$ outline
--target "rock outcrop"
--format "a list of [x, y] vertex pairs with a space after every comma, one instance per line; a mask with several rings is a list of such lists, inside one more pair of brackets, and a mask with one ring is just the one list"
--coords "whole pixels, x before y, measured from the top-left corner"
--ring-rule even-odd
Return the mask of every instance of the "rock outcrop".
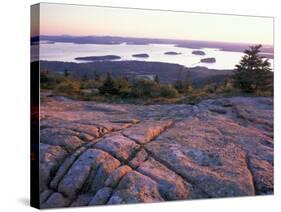
[[40, 200], [42, 208], [131, 203], [222, 197], [273, 194], [273, 99], [269, 97], [236, 97], [205, 100], [194, 106], [181, 104], [173, 105], [143, 105], [107, 104], [92, 102], [75, 101], [60, 97], [46, 97], [41, 105], [40, 123], [41, 133], [40, 156]]

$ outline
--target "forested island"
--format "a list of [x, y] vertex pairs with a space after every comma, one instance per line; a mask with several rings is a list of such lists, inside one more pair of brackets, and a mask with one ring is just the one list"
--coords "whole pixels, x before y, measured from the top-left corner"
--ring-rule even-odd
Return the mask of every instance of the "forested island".
[[75, 60], [88, 61], [101, 61], [112, 60], [121, 59], [121, 57], [116, 55], [106, 55], [104, 56], [92, 56], [80, 57], [76, 57]]

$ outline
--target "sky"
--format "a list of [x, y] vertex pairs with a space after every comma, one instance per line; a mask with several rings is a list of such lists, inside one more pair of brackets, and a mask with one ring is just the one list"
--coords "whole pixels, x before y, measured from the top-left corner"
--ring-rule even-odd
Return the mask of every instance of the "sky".
[[273, 44], [273, 18], [267, 17], [240, 16], [183, 12], [161, 11], [113, 8], [86, 6], [40, 3], [40, 35], [73, 35], [86, 36], [91, 35], [102, 36], [106, 35], [113, 36], [141, 37], [150, 38], [164, 38], [173, 39], [194, 40], [217, 41], [227, 42]]

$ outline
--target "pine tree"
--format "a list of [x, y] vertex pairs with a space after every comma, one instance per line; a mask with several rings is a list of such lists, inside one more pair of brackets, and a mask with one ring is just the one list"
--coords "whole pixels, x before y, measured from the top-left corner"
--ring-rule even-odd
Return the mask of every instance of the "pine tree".
[[64, 77], [69, 77], [70, 74], [69, 73], [67, 69], [65, 69], [64, 72]]
[[192, 85], [192, 81], [190, 71], [188, 70], [185, 77], [184, 84], [184, 88], [185, 92], [191, 92], [193, 88]]
[[100, 74], [99, 74], [96, 72], [94, 72], [94, 80], [99, 82], [101, 79]]
[[234, 73], [233, 78], [234, 86], [241, 89], [242, 91], [247, 92], [255, 92], [255, 91], [267, 89], [272, 83], [272, 76], [270, 73], [271, 68], [268, 59], [264, 59], [263, 57], [259, 55], [261, 46], [263, 45], [255, 45], [257, 46], [252, 46], [248, 49], [244, 51], [245, 55], [242, 58], [238, 65], [237, 64]]
[[183, 93], [184, 91], [184, 83], [182, 79], [182, 68], [180, 68], [178, 72], [177, 80], [175, 81], [173, 85], [176, 90], [180, 93]]
[[176, 80], [173, 85], [176, 90], [180, 93], [183, 93], [184, 91], [184, 84], [182, 80]]
[[108, 72], [107, 71], [107, 75], [105, 80], [103, 84], [100, 89], [101, 94], [111, 94], [113, 95], [118, 93], [118, 89], [116, 87], [114, 80], [112, 78], [111, 74]]
[[87, 73], [84, 73], [83, 78], [82, 76], [82, 81], [87, 82], [89, 79]]
[[160, 82], [160, 80], [158, 74], [156, 74], [154, 80], [158, 85]]
[[175, 81], [173, 85], [176, 90], [180, 93], [187, 93], [192, 91], [193, 90], [192, 85], [192, 81], [190, 73], [190, 72], [188, 69], [184, 77], [182, 72], [183, 70], [183, 68], [181, 68], [178, 73], [177, 80]]

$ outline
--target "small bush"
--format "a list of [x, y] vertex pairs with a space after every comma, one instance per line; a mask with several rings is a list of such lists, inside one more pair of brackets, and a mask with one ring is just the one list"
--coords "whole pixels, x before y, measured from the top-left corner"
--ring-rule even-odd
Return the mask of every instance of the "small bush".
[[81, 81], [80, 85], [80, 89], [90, 89], [91, 87], [90, 83], [89, 82]]
[[176, 80], [174, 83], [174, 87], [179, 93], [183, 93], [184, 91], [184, 84], [182, 80]]
[[46, 89], [54, 89], [57, 83], [56, 80], [55, 76], [51, 75], [48, 71], [41, 71], [40, 74], [40, 84], [41, 88]]
[[234, 91], [235, 89], [233, 85], [233, 84], [232, 80], [228, 79], [226, 79], [223, 85], [219, 86], [218, 90], [217, 88], [219, 94], [220, 93], [230, 93]]
[[176, 80], [173, 85], [176, 90], [180, 93], [188, 93], [192, 92], [193, 89], [192, 84], [190, 80], [184, 80], [186, 81], [180, 80]]
[[72, 80], [68, 79], [65, 79], [65, 80], [61, 82], [61, 83], [57, 85], [56, 90], [57, 92], [69, 95], [74, 95], [79, 93], [80, 92], [80, 88], [81, 86], [79, 81]]
[[170, 98], [174, 98], [178, 96], [178, 91], [170, 85], [161, 85], [161, 96], [163, 97]]
[[204, 92], [211, 94], [212, 94], [216, 93], [219, 86], [217, 86], [219, 85], [215, 83], [210, 80], [207, 80], [205, 83], [205, 84], [203, 88]]
[[102, 81], [91, 80], [90, 83], [90, 88], [94, 88], [98, 89], [102, 87], [103, 83]]
[[115, 88], [116, 87], [118, 91], [117, 91], [120, 96], [125, 97], [129, 96], [131, 92], [131, 89], [129, 85], [128, 79], [127, 79], [123, 77], [118, 77], [114, 79], [115, 84]]
[[139, 80], [135, 80], [132, 84], [132, 93], [131, 91], [132, 96], [140, 98], [145, 97], [159, 97], [161, 92], [161, 90], [159, 84], [154, 81], [150, 80], [147, 80], [141, 79]]

